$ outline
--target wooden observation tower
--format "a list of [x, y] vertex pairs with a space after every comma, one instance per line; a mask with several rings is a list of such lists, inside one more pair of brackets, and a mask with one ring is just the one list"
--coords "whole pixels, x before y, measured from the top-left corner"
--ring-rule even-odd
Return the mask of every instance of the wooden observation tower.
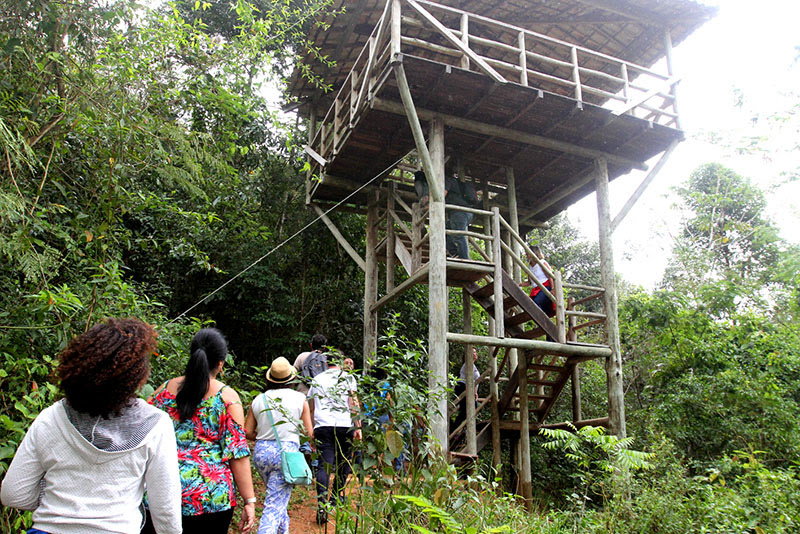
[[[326, 67], [309, 58], [306, 65], [333, 88], [324, 93], [298, 73], [289, 87], [309, 125], [307, 200], [365, 273], [364, 358], [376, 351], [379, 311], [415, 284], [429, 285], [429, 387], [436, 394], [446, 385], [449, 345], [462, 346], [469, 361], [473, 344], [491, 347], [490, 368], [483, 372], [491, 393], [476, 408], [467, 402], [465, 454], [474, 455], [491, 442], [497, 464], [503, 436], [517, 440], [523, 496], [531, 497], [530, 434], [542, 427], [568, 380], [572, 384], [574, 425], [605, 424], [617, 435], [625, 435], [625, 424], [612, 233], [682, 138], [671, 49], [714, 14], [714, 10], [690, 0], [448, 0], [437, 3], [421, 0], [337, 0], [344, 12], [310, 31], [320, 55], [336, 63]], [[531, 266], [523, 259], [528, 249], [525, 234], [592, 192], [597, 194], [602, 287], [590, 287], [551, 271], [555, 318], [546, 316], [518, 285]], [[581, 362], [604, 357], [608, 388], [608, 418], [582, 421], [577, 367]], [[366, 258], [361, 258], [324, 215], [326, 205], [341, 202], [366, 214]], [[468, 236], [472, 260], [446, 258], [445, 228], [446, 210], [465, 210], [474, 213]], [[482, 210], [444, 204], [445, 165], [461, 179], [473, 182], [482, 197]], [[636, 168], [650, 172], [619, 214], [612, 218], [609, 207], [608, 182]], [[430, 407], [432, 435], [448, 449], [447, 398], [438, 394]], [[429, 178], [430, 204], [424, 208], [416, 201], [408, 157], [411, 153]], [[448, 286], [462, 288], [464, 324], [448, 325]], [[471, 303], [474, 299], [486, 313], [489, 336], [472, 335]], [[605, 326], [604, 344], [582, 343], [580, 334], [593, 325]], [[602, 301], [601, 312], [586, 311], [586, 303]], [[475, 392], [471, 373], [467, 373], [467, 399]], [[385, 283], [379, 284], [381, 263], [385, 264]], [[479, 410], [491, 411], [491, 417], [476, 418]], [[650, 170], [645, 163], [661, 154]]]

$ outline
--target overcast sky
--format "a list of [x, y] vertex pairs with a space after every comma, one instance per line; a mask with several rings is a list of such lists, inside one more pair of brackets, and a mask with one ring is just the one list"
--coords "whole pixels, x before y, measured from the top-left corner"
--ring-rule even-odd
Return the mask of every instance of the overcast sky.
[[[688, 137], [673, 154], [656, 179], [614, 234], [615, 268], [630, 282], [652, 288], [661, 280], [680, 221], [672, 188], [686, 181], [693, 170], [705, 162], [719, 162], [748, 177], [768, 193], [769, 211], [786, 239], [800, 244], [800, 182], [784, 184], [787, 172], [800, 170], [800, 158], [798, 154], [800, 119], [795, 114], [786, 122], [778, 124], [772, 119], [776, 113], [785, 116], [800, 99], [800, 64], [796, 64], [800, 43], [800, 0], [720, 0], [706, 3], [719, 6], [719, 13], [674, 50], [676, 73], [682, 78], [678, 93], [681, 118]], [[593, 194], [571, 208], [568, 217], [593, 240], [597, 240], [595, 200]], [[611, 185], [612, 219], [645, 175], [637, 172], [617, 179]], [[769, 138], [759, 145], [759, 150], [744, 154], [739, 149], [754, 137]]]

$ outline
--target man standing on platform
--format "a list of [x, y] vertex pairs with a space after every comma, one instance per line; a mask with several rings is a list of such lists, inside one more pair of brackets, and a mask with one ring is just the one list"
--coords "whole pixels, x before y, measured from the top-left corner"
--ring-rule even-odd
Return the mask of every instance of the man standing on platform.
[[[448, 204], [467, 207], [473, 207], [477, 200], [474, 188], [449, 174], [445, 180], [445, 202]], [[469, 252], [467, 236], [463, 235], [446, 235], [446, 248], [448, 256], [464, 259], [469, 259]], [[447, 211], [446, 229], [453, 230], [466, 231], [473, 217], [472, 213], [464, 211], [451, 209]], [[422, 170], [415, 172], [415, 190], [423, 206], [428, 206], [428, 188], [426, 174]]]

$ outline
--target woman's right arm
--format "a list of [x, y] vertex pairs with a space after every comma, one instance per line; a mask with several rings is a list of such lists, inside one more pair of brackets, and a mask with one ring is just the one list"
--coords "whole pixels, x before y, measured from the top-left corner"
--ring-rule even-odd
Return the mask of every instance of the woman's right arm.
[[313, 425], [311, 419], [311, 412], [308, 401], [304, 401], [303, 406], [301, 417], [305, 430], [305, 432], [312, 444], [313, 444]]
[[45, 470], [38, 458], [37, 449], [38, 417], [31, 426], [21, 442], [4, 478], [0, 494], [0, 500], [4, 506], [14, 507], [23, 510], [35, 510], [38, 506], [40, 491], [40, 483], [45, 474]]
[[246, 438], [249, 440], [255, 440], [257, 435], [257, 422], [254, 415], [254, 407], [251, 405], [250, 409], [247, 414], [244, 427], [245, 428]]

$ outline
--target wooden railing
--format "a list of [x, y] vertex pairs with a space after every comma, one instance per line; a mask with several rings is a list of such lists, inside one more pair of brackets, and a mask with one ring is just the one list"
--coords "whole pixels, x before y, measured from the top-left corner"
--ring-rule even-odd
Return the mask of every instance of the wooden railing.
[[[535, 256], [525, 240], [516, 232], [495, 207], [491, 210], [476, 209], [458, 205], [445, 204], [446, 212], [459, 211], [472, 213], [475, 217], [467, 230], [446, 229], [446, 236], [467, 236], [469, 252], [485, 265], [471, 265], [472, 262], [463, 262], [462, 268], [480, 270], [491, 275], [492, 292], [494, 303], [495, 331], [490, 334], [496, 337], [505, 337], [504, 314], [504, 292], [502, 284], [503, 257], [509, 258], [512, 263], [554, 303], [558, 342], [577, 341], [577, 335], [580, 330], [605, 323], [606, 317], [603, 305], [600, 312], [586, 308], [598, 299], [603, 299], [604, 291], [603, 287], [565, 282], [561, 271], [552, 269], [546, 263]], [[387, 230], [387, 235], [403, 235], [411, 243], [407, 258], [403, 247], [398, 247], [404, 257], [399, 259], [411, 277], [427, 264], [424, 255], [428, 249], [429, 235], [427, 227], [428, 217], [427, 207], [415, 202], [410, 208], [394, 188], [390, 187], [392, 208], [387, 210], [386, 221], [393, 228]], [[520, 253], [542, 268], [546, 276], [553, 281], [552, 288], [547, 287], [533, 274], [533, 265], [525, 261]], [[410, 225], [400, 219], [411, 215]], [[398, 214], [393, 205], [399, 205], [404, 209]]]
[[628, 114], [667, 126], [679, 126], [674, 87], [679, 80], [667, 74], [513, 25], [425, 0], [388, 0], [380, 18], [309, 144], [312, 168], [310, 174], [318, 174], [321, 167], [338, 153], [369, 103], [371, 97], [391, 73], [391, 66], [399, 54], [413, 55], [485, 74], [499, 83], [514, 83], [572, 97], [579, 106], [586, 102], [607, 107], [616, 115]]
[[627, 113], [665, 125], [676, 125], [678, 117], [673, 89], [678, 80], [667, 74], [590, 49], [506, 23], [425, 0], [404, 0], [401, 30], [402, 54], [418, 55], [463, 68], [482, 72], [500, 83], [516, 83], [570, 96], [580, 103], [586, 102], [604, 105], [614, 109], [615, 114]]

